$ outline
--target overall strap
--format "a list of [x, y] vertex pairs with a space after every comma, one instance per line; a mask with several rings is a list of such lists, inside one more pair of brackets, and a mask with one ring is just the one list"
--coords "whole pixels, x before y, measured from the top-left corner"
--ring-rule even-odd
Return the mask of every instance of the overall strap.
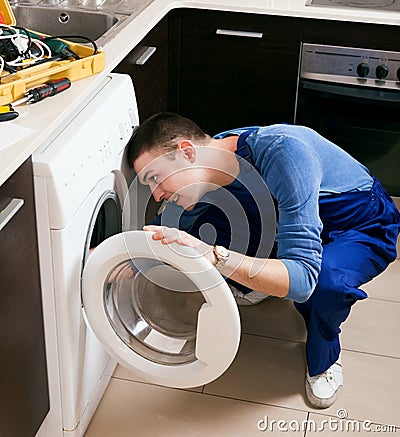
[[252, 127], [240, 134], [238, 140], [236, 154], [250, 163], [253, 164], [251, 151], [250, 150], [247, 144], [246, 140], [248, 136], [258, 129], [258, 127]]

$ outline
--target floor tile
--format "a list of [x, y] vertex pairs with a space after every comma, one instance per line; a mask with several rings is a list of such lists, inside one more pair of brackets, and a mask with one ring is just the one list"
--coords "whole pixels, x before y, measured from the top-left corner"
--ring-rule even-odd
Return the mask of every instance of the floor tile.
[[[143, 382], [148, 384], [152, 384], [151, 383], [140, 376], [133, 371], [129, 370], [125, 368], [120, 365], [118, 365], [114, 372], [113, 377], [120, 379], [122, 379], [139, 382]], [[199, 392], [203, 391], [203, 386], [199, 387], [188, 388], [184, 390]]]
[[351, 435], [364, 436], [369, 436], [369, 437], [375, 433], [382, 433], [385, 435], [392, 435], [400, 430], [393, 425], [387, 424], [380, 424], [372, 423], [369, 421], [361, 421], [347, 418], [346, 416], [347, 412], [344, 410], [340, 410], [337, 416], [332, 417], [320, 414], [311, 413], [304, 427], [306, 431], [306, 437], [315, 436]]
[[[302, 421], [306, 419], [307, 413], [229, 399], [180, 390], [170, 389], [126, 380], [112, 379], [110, 384], [84, 437], [102, 437], [163, 436], [183, 437], [198, 436], [225, 436], [229, 437], [258, 436], [262, 435], [257, 427], [271, 420]], [[267, 435], [282, 436], [282, 432], [277, 430]], [[302, 436], [304, 433], [296, 432], [288, 434]]]
[[[308, 411], [317, 411], [307, 405], [304, 396], [304, 375], [305, 371], [304, 356], [304, 345], [299, 343], [283, 341], [248, 335], [244, 335], [240, 350], [233, 364], [224, 375], [214, 382], [205, 386], [204, 392], [238, 399], [242, 399], [284, 407], [302, 409]], [[400, 427], [400, 419], [398, 412], [400, 405], [400, 359], [379, 356], [345, 350], [341, 353], [344, 367], [345, 384], [337, 402], [324, 412], [334, 415], [339, 408], [345, 408], [349, 413], [349, 417], [360, 419], [366, 419], [379, 423], [395, 424]]]
[[[400, 302], [400, 258], [391, 263], [388, 267], [382, 274], [378, 276], [368, 283], [361, 287], [369, 296], [373, 298], [389, 300], [393, 301]], [[400, 248], [398, 253], [400, 256]]]
[[275, 338], [298, 341], [305, 341], [306, 337], [306, 332], [303, 320], [294, 307], [293, 302], [285, 299], [271, 298], [255, 306], [240, 306], [239, 308], [241, 317], [243, 333], [260, 335]]
[[205, 386], [204, 392], [233, 398], [259, 402], [272, 405], [293, 408], [306, 409], [306, 404], [304, 398], [304, 384], [305, 366], [304, 347], [303, 343], [285, 341], [244, 334], [241, 343], [238, 354], [230, 368], [217, 380]]
[[399, 413], [400, 403], [400, 379], [398, 376], [400, 373], [400, 359], [385, 357], [350, 351], [342, 351], [342, 358], [344, 373], [344, 386], [336, 403], [331, 407], [323, 411], [326, 414], [335, 415], [339, 409], [346, 409], [349, 418], [363, 420], [368, 420], [375, 423], [396, 425], [400, 427], [400, 417]]
[[346, 349], [400, 358], [400, 302], [395, 302], [373, 299], [366, 299], [366, 300], [358, 302], [353, 306], [349, 318], [342, 325], [341, 343], [343, 348]]

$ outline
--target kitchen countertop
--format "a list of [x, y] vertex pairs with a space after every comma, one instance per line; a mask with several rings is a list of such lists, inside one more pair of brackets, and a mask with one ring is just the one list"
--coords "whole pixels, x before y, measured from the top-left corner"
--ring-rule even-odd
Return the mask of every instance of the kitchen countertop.
[[[25, 137], [7, 146], [3, 142], [0, 146], [0, 185], [31, 155], [37, 150], [46, 147], [73, 117], [100, 86], [105, 76], [113, 69], [170, 10], [178, 8], [189, 8], [208, 9], [313, 18], [373, 23], [400, 26], [400, 12], [384, 12], [368, 9], [344, 8], [333, 8], [305, 6], [305, 0], [177, 0], [173, 1], [165, 0], [136, 0], [134, 4], [134, 12], [126, 21], [117, 36], [106, 44], [102, 49], [106, 54], [106, 62], [105, 69], [96, 75], [73, 83], [68, 91], [34, 105], [18, 107], [19, 117], [13, 121], [6, 123], [12, 125], [6, 128], [26, 128], [27, 133]], [[3, 137], [2, 132], [3, 123], [0, 127], [0, 138]]]

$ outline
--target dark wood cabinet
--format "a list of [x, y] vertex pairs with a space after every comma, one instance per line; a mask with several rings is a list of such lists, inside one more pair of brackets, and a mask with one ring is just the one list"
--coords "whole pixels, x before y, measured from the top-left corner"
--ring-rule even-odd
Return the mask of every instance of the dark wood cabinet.
[[400, 51], [400, 33], [397, 26], [367, 23], [360, 23], [330, 20], [312, 19], [302, 19], [302, 41], [308, 43], [334, 45], [372, 49], [394, 51]]
[[238, 13], [196, 10], [182, 10], [182, 18], [180, 66], [179, 112], [197, 122], [207, 133], [212, 134], [226, 129], [249, 125], [260, 125], [284, 122], [292, 123], [294, 119], [298, 65], [300, 49], [301, 21], [295, 18]]
[[138, 104], [140, 122], [142, 122], [151, 115], [163, 111], [167, 110], [168, 82], [168, 19], [164, 17], [146, 36], [114, 70], [115, 72], [129, 74], [133, 80]]
[[25, 437], [34, 436], [49, 410], [49, 401], [41, 294], [37, 245], [32, 169], [29, 159], [0, 187], [0, 249], [0, 274], [1, 278], [0, 295], [1, 302], [0, 310], [0, 436]]
[[114, 71], [129, 74], [134, 81], [141, 122], [154, 113], [167, 110], [177, 112], [194, 120], [209, 134], [236, 127], [250, 125], [262, 125], [285, 122], [294, 123], [300, 50], [301, 42], [350, 46], [387, 50], [400, 50], [400, 39], [394, 37], [394, 26], [340, 21], [194, 9], [175, 9], [162, 19], [117, 67]]

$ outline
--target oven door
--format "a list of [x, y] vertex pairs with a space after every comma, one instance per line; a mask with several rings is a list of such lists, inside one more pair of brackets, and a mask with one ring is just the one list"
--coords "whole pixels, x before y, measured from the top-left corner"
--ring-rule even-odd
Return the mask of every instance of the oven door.
[[388, 90], [336, 84], [302, 79], [299, 83], [296, 123], [310, 127], [345, 150], [369, 169], [372, 175], [378, 177], [383, 185], [392, 196], [400, 196], [400, 125], [398, 117], [400, 106], [400, 90]]
[[213, 266], [193, 249], [175, 244], [165, 245], [151, 239], [151, 233], [140, 231], [131, 231], [112, 236], [101, 243], [89, 257], [83, 271], [82, 280], [82, 299], [85, 316], [90, 327], [105, 348], [120, 364], [134, 371], [151, 382], [162, 385], [182, 388], [203, 385], [217, 378], [229, 367], [237, 352], [240, 339], [240, 320], [237, 306], [226, 282]]

